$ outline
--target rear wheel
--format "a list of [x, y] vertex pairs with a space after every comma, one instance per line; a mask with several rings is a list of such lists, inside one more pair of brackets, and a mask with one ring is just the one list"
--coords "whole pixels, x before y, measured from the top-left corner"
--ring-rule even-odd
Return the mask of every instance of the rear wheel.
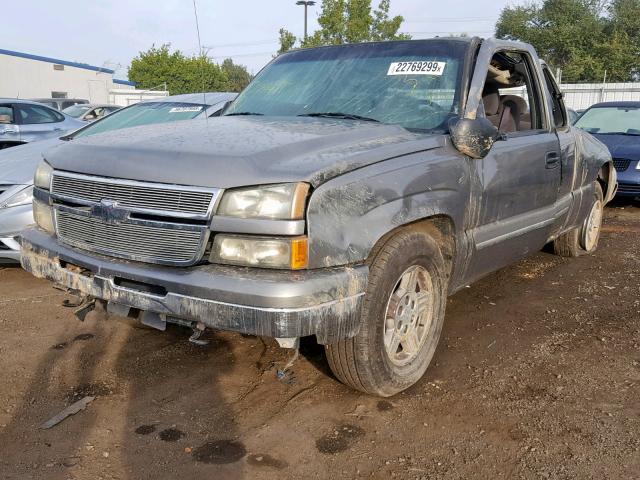
[[340, 381], [356, 389], [373, 395], [390, 396], [408, 388], [419, 380], [426, 370], [434, 354], [443, 324], [448, 278], [447, 268], [438, 244], [432, 237], [416, 228], [399, 233], [386, 242], [370, 265], [370, 276], [361, 317], [361, 329], [355, 337], [327, 346], [326, 351], [330, 367]]
[[597, 248], [600, 236], [604, 210], [603, 192], [600, 183], [596, 181], [593, 186], [593, 196], [590, 210], [582, 225], [571, 230], [562, 235], [553, 241], [553, 251], [558, 255], [568, 257], [575, 257], [594, 252]]

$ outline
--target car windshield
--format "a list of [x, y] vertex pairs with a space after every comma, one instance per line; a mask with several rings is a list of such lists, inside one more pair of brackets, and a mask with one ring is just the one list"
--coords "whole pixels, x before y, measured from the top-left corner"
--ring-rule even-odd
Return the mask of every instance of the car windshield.
[[280, 56], [262, 70], [238, 97], [224, 115], [310, 116], [330, 117], [348, 120], [366, 120], [402, 126], [408, 129], [425, 130], [446, 130], [447, 119], [458, 113], [458, 95], [464, 58], [468, 44], [462, 41], [442, 40], [369, 43], [298, 50]]
[[593, 134], [615, 134], [640, 135], [640, 107], [634, 106], [619, 106], [615, 107], [597, 107], [587, 110], [577, 121], [575, 126]]
[[73, 138], [79, 138], [95, 134], [113, 130], [151, 124], [163, 123], [175, 121], [192, 119], [202, 113], [206, 106], [202, 104], [198, 104], [182, 102], [156, 101], [152, 102], [143, 102], [115, 112], [109, 115], [72, 135]]
[[81, 116], [89, 110], [91, 108], [88, 106], [80, 104], [79, 104], [77, 105], [71, 106], [64, 109], [61, 111], [64, 113], [75, 118], [77, 118]]

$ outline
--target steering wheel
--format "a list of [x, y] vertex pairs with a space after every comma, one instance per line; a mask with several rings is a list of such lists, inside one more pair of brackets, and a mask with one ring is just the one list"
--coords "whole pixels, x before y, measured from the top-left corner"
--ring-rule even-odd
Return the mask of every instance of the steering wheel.
[[439, 104], [435, 102], [428, 99], [425, 99], [418, 102], [420, 106], [426, 106], [430, 108], [436, 112], [433, 113], [441, 113], [445, 112], [445, 109]]

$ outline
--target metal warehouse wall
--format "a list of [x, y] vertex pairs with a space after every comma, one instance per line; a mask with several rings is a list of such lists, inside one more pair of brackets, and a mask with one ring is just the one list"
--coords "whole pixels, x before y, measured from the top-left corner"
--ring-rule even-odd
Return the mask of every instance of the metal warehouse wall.
[[109, 90], [113, 88], [113, 81], [111, 73], [93, 71], [86, 69], [63, 65], [63, 70], [55, 70], [53, 63], [7, 55], [0, 53], [0, 97], [23, 98], [52, 97], [52, 92], [66, 92], [68, 98], [81, 98], [98, 103], [106, 103], [109, 99]]

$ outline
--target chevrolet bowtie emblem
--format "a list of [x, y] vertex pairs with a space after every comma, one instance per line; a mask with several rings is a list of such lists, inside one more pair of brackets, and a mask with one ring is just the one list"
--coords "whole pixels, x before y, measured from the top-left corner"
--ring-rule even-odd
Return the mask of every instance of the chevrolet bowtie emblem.
[[92, 206], [91, 211], [91, 216], [99, 218], [108, 224], [118, 224], [128, 219], [128, 211], [118, 208], [117, 202], [108, 200], [102, 200], [99, 204]]

